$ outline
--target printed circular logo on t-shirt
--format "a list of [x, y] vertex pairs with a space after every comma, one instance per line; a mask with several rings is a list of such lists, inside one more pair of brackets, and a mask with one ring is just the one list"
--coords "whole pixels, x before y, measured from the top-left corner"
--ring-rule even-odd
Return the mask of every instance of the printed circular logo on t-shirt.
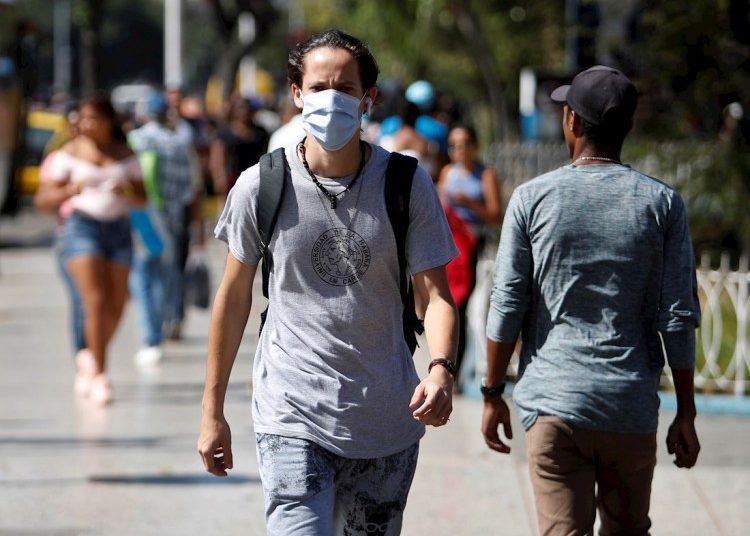
[[363, 238], [355, 232], [344, 228], [328, 229], [318, 238], [313, 247], [311, 257], [314, 270], [323, 281], [335, 286], [347, 286], [355, 283], [362, 279], [370, 264], [371, 259], [369, 247]]

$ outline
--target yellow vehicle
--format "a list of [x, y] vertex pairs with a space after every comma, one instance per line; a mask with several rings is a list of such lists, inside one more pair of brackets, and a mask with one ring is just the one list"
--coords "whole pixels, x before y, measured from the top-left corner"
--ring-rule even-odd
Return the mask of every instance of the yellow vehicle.
[[18, 191], [21, 195], [34, 195], [39, 185], [39, 169], [42, 161], [48, 152], [61, 146], [65, 141], [68, 135], [68, 124], [64, 115], [52, 112], [39, 110], [28, 111], [24, 140], [23, 160], [17, 171], [16, 176]]

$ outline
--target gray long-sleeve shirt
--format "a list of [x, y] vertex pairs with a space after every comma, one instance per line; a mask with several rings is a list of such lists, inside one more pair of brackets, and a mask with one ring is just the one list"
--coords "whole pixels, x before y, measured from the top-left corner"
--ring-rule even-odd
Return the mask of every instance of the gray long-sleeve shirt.
[[656, 431], [658, 407], [657, 389], [664, 360], [660, 332], [670, 368], [693, 368], [695, 361], [695, 328], [700, 320], [693, 251], [683, 201], [674, 189], [625, 165], [564, 166], [515, 189], [507, 209], [496, 263], [486, 335], [497, 342], [514, 342], [522, 331], [522, 347], [518, 381], [513, 396], [526, 429], [531, 427], [539, 414], [556, 415], [570, 423], [584, 428], [629, 433], [644, 433]]

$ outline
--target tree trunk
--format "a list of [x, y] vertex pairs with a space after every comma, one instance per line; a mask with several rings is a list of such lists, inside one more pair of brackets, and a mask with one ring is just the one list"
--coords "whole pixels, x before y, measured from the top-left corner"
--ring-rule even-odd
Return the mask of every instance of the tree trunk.
[[253, 43], [243, 43], [235, 38], [227, 47], [222, 54], [218, 68], [218, 75], [221, 81], [222, 87], [222, 95], [225, 100], [230, 97], [234, 88], [238, 68], [241, 61], [244, 56], [250, 53], [253, 47]]
[[493, 54], [477, 24], [470, 7], [463, 0], [452, 0], [451, 5], [458, 28], [460, 32], [470, 45], [482, 76], [485, 82], [487, 94], [492, 110], [493, 137], [495, 141], [508, 141], [513, 128], [510, 124], [504, 87], [493, 59]]
[[[234, 12], [228, 12], [221, 0], [206, 0], [212, 11], [214, 21], [224, 42], [224, 48], [216, 68], [216, 74], [221, 82], [223, 99], [227, 99], [231, 94], [234, 88], [237, 70], [243, 57], [252, 51], [260, 36], [266, 35], [270, 26], [276, 19], [278, 15], [270, 2], [266, 0], [234, 0]], [[256, 39], [251, 43], [242, 42], [237, 34], [238, 21], [242, 13], [250, 13], [254, 16], [256, 24]]]
[[81, 33], [81, 87], [84, 95], [91, 95], [100, 88], [101, 60], [102, 56], [101, 39], [101, 28], [106, 0], [85, 0], [85, 18]]
[[211, 9], [213, 18], [220, 35], [226, 40], [228, 39], [234, 27], [234, 21], [229, 16], [223, 8], [220, 0], [205, 0]]

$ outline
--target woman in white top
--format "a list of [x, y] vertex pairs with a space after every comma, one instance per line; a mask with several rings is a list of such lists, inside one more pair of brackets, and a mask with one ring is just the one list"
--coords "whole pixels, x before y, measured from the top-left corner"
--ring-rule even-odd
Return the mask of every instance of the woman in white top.
[[127, 145], [111, 103], [107, 97], [93, 97], [82, 102], [80, 109], [79, 136], [65, 145], [58, 153], [51, 165], [50, 176], [56, 187], [66, 192], [72, 212], [62, 234], [62, 247], [66, 265], [80, 293], [84, 307], [86, 344], [93, 358], [89, 363], [78, 362], [79, 369], [76, 379], [76, 393], [87, 395], [97, 404], [104, 405], [112, 399], [111, 388], [105, 371], [106, 349], [118, 326], [127, 297], [127, 283], [132, 254], [131, 230], [128, 209], [128, 203], [144, 204], [145, 196], [140, 167], [136, 157]]

